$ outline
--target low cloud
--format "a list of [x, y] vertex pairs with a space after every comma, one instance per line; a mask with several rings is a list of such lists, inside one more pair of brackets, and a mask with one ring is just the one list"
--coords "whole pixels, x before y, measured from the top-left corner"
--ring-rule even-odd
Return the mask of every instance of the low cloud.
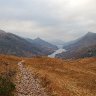
[[4, 0], [0, 0], [0, 28], [8, 32], [8, 31], [19, 35], [25, 37], [35, 38], [36, 37], [40, 37], [44, 39], [59, 39], [63, 40], [68, 41], [75, 39], [83, 35], [89, 31], [96, 32], [96, 10], [96, 0], [7, 0], [9, 1]]

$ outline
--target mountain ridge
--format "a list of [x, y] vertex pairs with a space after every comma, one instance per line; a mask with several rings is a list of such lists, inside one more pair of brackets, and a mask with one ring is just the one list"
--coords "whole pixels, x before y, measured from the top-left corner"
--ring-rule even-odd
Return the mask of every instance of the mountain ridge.
[[[25, 39], [12, 33], [6, 32], [1, 30], [0, 33], [1, 31], [0, 38], [0, 54], [4, 54], [13, 55], [19, 56], [30, 57], [39, 55], [42, 56], [44, 55], [45, 56], [50, 54], [55, 51], [53, 50], [55, 49], [51, 50], [50, 48], [50, 51], [44, 49], [41, 48], [43, 47], [39, 46], [36, 46], [36, 44], [33, 44]], [[43, 51], [41, 50], [45, 50]]]
[[[58, 49], [57, 46], [50, 43], [40, 38], [35, 38], [37, 39], [27, 39], [30, 43], [35, 45], [36, 47], [40, 47], [41, 51], [42, 52], [43, 52], [49, 55], [54, 52], [54, 51]], [[42, 51], [42, 49], [43, 49], [43, 50]]]
[[72, 58], [76, 58], [83, 57], [81, 58], [85, 57], [89, 57], [96, 56], [96, 33], [88, 32], [88, 33], [79, 39], [74, 43], [72, 44], [70, 44], [67, 46], [62, 47], [65, 48], [67, 51], [64, 53], [59, 54], [55, 57], [67, 58], [69, 59]]

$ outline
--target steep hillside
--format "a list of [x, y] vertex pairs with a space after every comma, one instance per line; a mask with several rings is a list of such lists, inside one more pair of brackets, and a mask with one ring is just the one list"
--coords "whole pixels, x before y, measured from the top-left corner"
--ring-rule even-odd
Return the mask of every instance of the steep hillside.
[[68, 58], [66, 59], [75, 58], [89, 57], [96, 56], [96, 33], [94, 33], [88, 32], [86, 35], [81, 38], [77, 40], [78, 41], [74, 43], [64, 47], [67, 51], [64, 53], [59, 54], [55, 57]]
[[74, 43], [64, 47], [65, 48], [68, 50], [75, 50], [80, 49], [86, 47], [92, 46], [96, 45], [96, 33], [88, 32], [86, 35], [80, 38], [74, 42]]
[[0, 54], [6, 54], [19, 56], [30, 57], [38, 55], [42, 56], [40, 55], [44, 55], [44, 56], [52, 53], [53, 51], [54, 53], [55, 48], [51, 49], [53, 48], [49, 48], [49, 46], [43, 47], [39, 44], [35, 43], [37, 44], [34, 43], [36, 42], [32, 43], [23, 38], [18, 36], [11, 33], [7, 33], [1, 30], [0, 31]]
[[56, 50], [57, 48], [58, 47], [54, 45], [45, 41], [40, 38], [38, 38], [34, 39], [34, 41], [35, 43], [45, 47], [46, 48], [47, 47], [51, 49], [52, 48], [54, 48]]
[[26, 39], [33, 45], [34, 45], [41, 50], [42, 54], [43, 53], [49, 54], [48, 55], [52, 53], [56, 50], [58, 49], [57, 46], [54, 45], [43, 40], [39, 38], [37, 38], [33, 40], [31, 39]]

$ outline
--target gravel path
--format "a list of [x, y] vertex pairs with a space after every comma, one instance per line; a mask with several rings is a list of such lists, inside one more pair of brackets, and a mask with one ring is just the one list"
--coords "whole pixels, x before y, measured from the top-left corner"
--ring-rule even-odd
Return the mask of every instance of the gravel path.
[[22, 61], [18, 63], [18, 65], [20, 72], [17, 76], [18, 79], [17, 80], [16, 86], [17, 92], [18, 93], [17, 96], [48, 96], [44, 90], [45, 89], [41, 87], [38, 81], [39, 80], [34, 79], [33, 74], [28, 70], [26, 70], [28, 69], [24, 67], [23, 62], [25, 61]]

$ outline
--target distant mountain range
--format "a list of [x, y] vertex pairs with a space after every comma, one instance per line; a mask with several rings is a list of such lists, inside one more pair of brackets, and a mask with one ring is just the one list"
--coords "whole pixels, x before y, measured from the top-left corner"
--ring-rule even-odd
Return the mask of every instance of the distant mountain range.
[[34, 40], [30, 39], [26, 39], [11, 33], [6, 33], [5, 31], [1, 30], [0, 31], [0, 54], [5, 54], [12, 55], [21, 56], [28, 57], [37, 56], [35, 55], [43, 56], [48, 55], [54, 52], [57, 48], [56, 46], [49, 43], [45, 41], [40, 39], [41, 38], [38, 38]]
[[73, 42], [63, 47], [63, 48], [67, 50], [67, 51], [60, 54], [57, 54], [56, 57], [68, 59], [74, 58], [78, 58], [91, 57], [96, 56], [96, 33], [89, 32], [84, 36], [82, 37], [77, 40], [76, 40]]

